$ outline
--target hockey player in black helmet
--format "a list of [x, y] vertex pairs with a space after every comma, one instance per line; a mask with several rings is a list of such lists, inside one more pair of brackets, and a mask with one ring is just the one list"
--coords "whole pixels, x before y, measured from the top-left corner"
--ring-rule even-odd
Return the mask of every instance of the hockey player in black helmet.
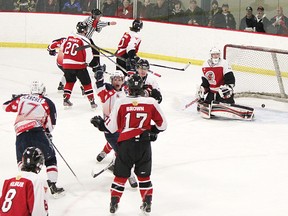
[[77, 33], [85, 33], [86, 34], [87, 33], [87, 29], [88, 27], [86, 23], [82, 22], [78, 22], [76, 26]]
[[[101, 32], [102, 28], [106, 27], [107, 26], [114, 25], [118, 24], [114, 21], [110, 21], [108, 22], [100, 20], [102, 16], [102, 12], [99, 9], [95, 8], [91, 10], [91, 16], [88, 16], [83, 22], [87, 24], [88, 28], [87, 31], [86, 36], [90, 41], [91, 44], [95, 45], [94, 40], [93, 42], [92, 37], [95, 31], [99, 33]], [[101, 64], [100, 63], [99, 51], [93, 48], [92, 50], [94, 56], [92, 61], [89, 66], [94, 67]]]
[[48, 211], [47, 188], [45, 180], [38, 174], [40, 172], [44, 162], [44, 157], [40, 149], [35, 147], [27, 147], [24, 151], [22, 155], [22, 166], [21, 170], [17, 175], [5, 180], [2, 190], [2, 195], [0, 192], [0, 206], [3, 206], [0, 209], [0, 215], [14, 216], [23, 215], [27, 215], [48, 216]]
[[116, 54], [118, 56], [122, 58], [117, 58], [116, 61], [119, 66], [116, 65], [116, 70], [122, 70], [126, 77], [127, 75], [127, 71], [131, 71], [129, 70], [135, 71], [136, 69], [136, 64], [139, 59], [137, 55], [141, 41], [141, 37], [139, 34], [140, 31], [143, 27], [143, 23], [140, 19], [135, 19], [132, 23], [132, 25], [129, 32], [125, 32], [120, 41], [118, 45], [118, 48]]
[[35, 147], [28, 147], [24, 152], [22, 158], [22, 165], [21, 170], [24, 171], [33, 172], [37, 174], [40, 172], [42, 167], [44, 163], [44, 158], [43, 154], [40, 149], [39, 149]]
[[130, 28], [131, 31], [139, 32], [143, 27], [143, 22], [141, 20], [137, 19], [136, 18], [133, 22], [131, 27]]
[[162, 95], [160, 89], [160, 88], [156, 79], [148, 73], [148, 71], [150, 67], [148, 60], [144, 59], [140, 59], [136, 64], [136, 70], [137, 72], [143, 80], [144, 83], [143, 88], [143, 96], [148, 97], [152, 97], [157, 100], [159, 104], [162, 102]]
[[153, 189], [152, 183], [150, 179], [152, 162], [151, 141], [155, 141], [158, 133], [165, 130], [167, 126], [167, 122], [159, 105], [152, 97], [142, 97], [143, 79], [137, 74], [133, 74], [128, 80], [129, 96], [119, 99], [115, 104], [109, 117], [105, 122], [100, 116], [96, 117], [94, 126], [101, 130], [108, 130], [112, 133], [119, 132], [118, 145], [118, 150], [115, 162], [114, 173], [115, 176], [110, 190], [111, 194], [110, 213], [114, 213], [118, 210], [118, 205], [125, 190], [125, 185], [133, 170], [133, 167], [139, 183], [139, 188], [142, 201], [141, 209], [145, 214], [151, 212]]

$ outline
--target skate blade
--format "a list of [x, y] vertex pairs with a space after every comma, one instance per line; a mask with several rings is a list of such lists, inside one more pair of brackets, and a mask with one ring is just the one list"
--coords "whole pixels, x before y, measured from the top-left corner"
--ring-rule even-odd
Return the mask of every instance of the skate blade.
[[52, 198], [57, 199], [61, 198], [66, 195], [65, 190], [64, 192], [59, 193], [55, 193], [51, 195], [54, 197]]

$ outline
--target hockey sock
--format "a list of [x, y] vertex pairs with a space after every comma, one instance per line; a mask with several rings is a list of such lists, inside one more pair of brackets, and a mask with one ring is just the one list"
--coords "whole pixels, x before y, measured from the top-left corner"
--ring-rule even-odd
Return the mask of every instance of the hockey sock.
[[143, 177], [137, 176], [139, 183], [139, 188], [142, 199], [144, 202], [144, 200], [147, 195], [151, 195], [152, 197], [153, 192], [153, 188], [152, 183], [149, 176], [147, 177]]
[[112, 183], [110, 191], [111, 191], [111, 197], [119, 197], [119, 202], [120, 200], [120, 199], [123, 193], [125, 188], [125, 184], [128, 178], [124, 178], [115, 176], [113, 183]]

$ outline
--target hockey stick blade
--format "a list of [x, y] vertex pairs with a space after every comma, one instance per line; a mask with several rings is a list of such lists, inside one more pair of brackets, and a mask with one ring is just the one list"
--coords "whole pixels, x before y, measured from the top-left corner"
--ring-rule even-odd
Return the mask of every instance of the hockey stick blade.
[[107, 166], [97, 173], [96, 172], [95, 174], [93, 169], [91, 174], [93, 178], [95, 178], [104, 172], [111, 167], [114, 163], [113, 159]]

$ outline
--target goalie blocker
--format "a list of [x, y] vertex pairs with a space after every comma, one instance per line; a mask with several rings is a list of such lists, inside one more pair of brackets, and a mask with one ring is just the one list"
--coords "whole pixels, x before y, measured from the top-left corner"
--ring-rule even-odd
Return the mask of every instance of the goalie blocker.
[[254, 110], [253, 108], [241, 105], [223, 103], [215, 101], [212, 101], [211, 104], [205, 103], [204, 102], [200, 103], [199, 104], [199, 110], [201, 117], [208, 119], [213, 118], [221, 118], [239, 120], [252, 120], [254, 117]]

